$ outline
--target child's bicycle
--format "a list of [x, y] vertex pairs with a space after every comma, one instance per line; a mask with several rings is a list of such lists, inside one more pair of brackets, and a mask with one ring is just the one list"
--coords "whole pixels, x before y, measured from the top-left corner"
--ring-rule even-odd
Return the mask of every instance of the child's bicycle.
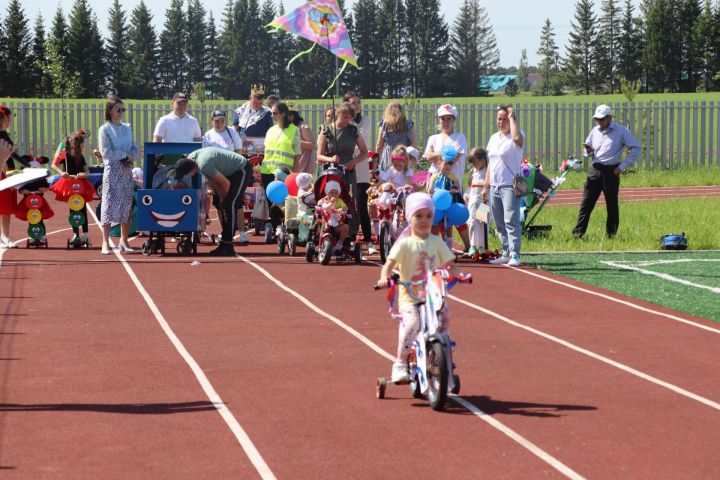
[[[398, 274], [394, 274], [387, 286], [391, 289], [388, 298], [392, 304], [395, 297], [396, 284], [404, 286], [412, 297], [420, 303], [420, 330], [413, 344], [413, 348], [407, 358], [410, 374], [407, 379], [393, 383], [397, 385], [409, 384], [414, 399], [427, 397], [432, 409], [438, 411], [443, 410], [449, 393], [460, 394], [460, 378], [454, 371], [455, 366], [452, 360], [452, 354], [455, 344], [450, 338], [449, 333], [439, 331], [441, 310], [448, 292], [456, 283], [472, 283], [472, 274], [451, 275], [446, 269], [435, 269], [427, 274], [426, 279], [416, 282], [400, 282]], [[383, 377], [378, 377], [376, 387], [376, 395], [379, 400], [384, 398], [388, 381]], [[413, 293], [412, 286], [425, 285], [425, 298], [416, 297]], [[381, 287], [375, 286], [376, 291]]]
[[379, 245], [381, 262], [385, 262], [394, 243], [408, 224], [405, 217], [404, 210], [404, 200], [409, 193], [411, 193], [411, 188], [402, 187], [392, 199], [392, 209], [384, 211], [381, 215], [380, 231], [379, 238]]

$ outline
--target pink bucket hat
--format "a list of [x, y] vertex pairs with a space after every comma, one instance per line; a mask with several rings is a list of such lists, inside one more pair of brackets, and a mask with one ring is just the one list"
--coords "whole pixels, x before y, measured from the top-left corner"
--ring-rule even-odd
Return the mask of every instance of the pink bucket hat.
[[432, 198], [427, 193], [421, 192], [417, 192], [409, 195], [406, 200], [405, 207], [406, 218], [411, 218], [414, 214], [416, 212], [421, 209], [429, 209], [434, 212], [435, 206]]

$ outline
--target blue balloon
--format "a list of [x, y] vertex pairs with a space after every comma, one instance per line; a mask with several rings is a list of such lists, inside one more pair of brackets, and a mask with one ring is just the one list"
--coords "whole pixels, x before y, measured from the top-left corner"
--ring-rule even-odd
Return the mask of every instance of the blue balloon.
[[469, 218], [469, 211], [466, 205], [459, 203], [454, 203], [447, 209], [448, 222], [454, 226], [460, 226], [466, 223]]
[[266, 195], [269, 200], [274, 203], [283, 203], [288, 194], [288, 189], [284, 182], [277, 180], [275, 180], [268, 185], [266, 191]]
[[456, 148], [451, 145], [444, 145], [441, 149], [440, 153], [442, 160], [448, 162], [452, 162], [456, 159], [458, 152]]
[[433, 200], [435, 205], [436, 211], [442, 211], [447, 210], [450, 206], [452, 202], [452, 197], [451, 193], [447, 190], [443, 189], [437, 189], [433, 194]]
[[433, 225], [436, 225], [442, 222], [445, 216], [446, 211], [440, 210], [435, 210], [434, 215], [433, 221]]

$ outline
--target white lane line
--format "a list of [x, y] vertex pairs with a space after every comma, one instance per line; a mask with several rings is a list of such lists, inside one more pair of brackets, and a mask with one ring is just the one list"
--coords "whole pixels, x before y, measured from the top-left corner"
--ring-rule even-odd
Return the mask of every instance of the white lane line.
[[674, 264], [681, 263], [692, 263], [699, 262], [716, 263], [720, 263], [720, 259], [704, 259], [682, 258], [683, 259], [663, 260], [635, 261], [631, 261], [623, 262], [621, 263], [633, 264], [640, 267], [656, 265]]
[[594, 291], [542, 275], [526, 269], [505, 266], [516, 271], [528, 275], [575, 290], [615, 302], [629, 307], [638, 310], [655, 315], [660, 316], [710, 332], [720, 334], [720, 329], [714, 328], [673, 315], [644, 307], [625, 300], [620, 299], [598, 292]]
[[573, 344], [567, 341], [512, 320], [502, 315], [467, 301], [453, 295], [448, 295], [448, 297], [468, 307], [479, 311], [508, 324], [532, 333], [557, 343], [577, 352], [585, 355], [643, 379], [706, 405], [720, 411], [720, 403], [711, 400], [672, 384], [642, 372], [638, 370]]
[[[477, 417], [501, 432], [567, 477], [576, 480], [583, 480], [583, 477], [527, 439], [481, 410], [460, 396], [450, 395], [450, 398], [471, 412]], [[297, 299], [313, 311], [334, 323], [349, 333], [377, 353], [390, 361], [394, 361], [395, 356], [383, 350], [383, 349], [353, 328], [318, 307], [301, 295], [273, 277], [268, 271], [245, 257], [238, 255], [237, 257], [257, 270], [281, 289]]]
[[[273, 480], [276, 478], [247, 434], [216, 391], [201, 368], [176, 335], [130, 266], [118, 250], [114, 250], [114, 245], [111, 239], [111, 245], [114, 253], [120, 261], [139, 292], [154, 315], [158, 323], [180, 355], [191, 369], [206, 395], [233, 433], [255, 468], [263, 479]], [[94, 212], [88, 210], [95, 220], [99, 224]]]
[[606, 261], [599, 261], [601, 263], [617, 268], [634, 271], [647, 275], [655, 276], [661, 279], [677, 283], [696, 288], [705, 289], [715, 293], [720, 293], [720, 288], [700, 284], [688, 281], [671, 275], [637, 267], [618, 262]]

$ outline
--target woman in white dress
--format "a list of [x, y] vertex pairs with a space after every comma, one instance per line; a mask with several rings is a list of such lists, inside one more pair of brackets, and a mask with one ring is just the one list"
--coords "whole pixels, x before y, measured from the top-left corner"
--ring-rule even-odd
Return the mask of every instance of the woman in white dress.
[[132, 174], [133, 163], [139, 154], [139, 149], [134, 143], [132, 131], [129, 124], [121, 122], [126, 109], [122, 101], [116, 96], [112, 96], [107, 99], [105, 110], [105, 117], [106, 123], [101, 126], [98, 133], [100, 151], [104, 166], [102, 189], [102, 202], [100, 223], [103, 231], [103, 240], [101, 252], [104, 256], [110, 254], [109, 243], [109, 233], [112, 224], [121, 224], [121, 234], [119, 246], [121, 250], [130, 253], [135, 251], [128, 246], [128, 235], [132, 209], [132, 201], [134, 192]]

